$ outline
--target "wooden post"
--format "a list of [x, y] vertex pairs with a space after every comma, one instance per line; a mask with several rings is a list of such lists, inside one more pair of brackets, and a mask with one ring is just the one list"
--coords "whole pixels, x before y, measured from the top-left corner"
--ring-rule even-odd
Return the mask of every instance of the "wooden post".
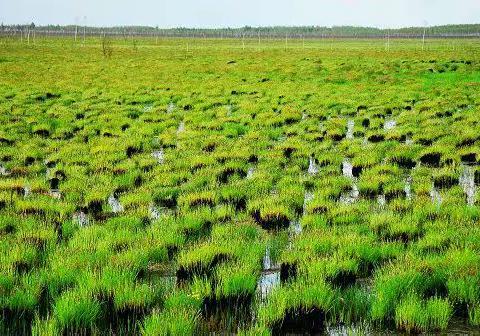
[[387, 39], [385, 49], [387, 51], [391, 50], [390, 49], [390, 35], [388, 30], [387, 32]]
[[422, 42], [422, 51], [424, 51], [425, 47], [425, 39], [426, 31], [426, 27], [424, 27]]

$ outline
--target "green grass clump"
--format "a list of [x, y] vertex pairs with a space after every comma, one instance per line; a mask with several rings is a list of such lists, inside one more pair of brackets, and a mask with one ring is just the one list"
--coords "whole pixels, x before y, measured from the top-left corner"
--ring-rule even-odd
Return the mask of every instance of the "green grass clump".
[[53, 315], [58, 324], [59, 328], [63, 330], [89, 330], [93, 328], [100, 317], [101, 311], [100, 303], [92, 298], [87, 294], [82, 293], [75, 291], [67, 291], [60, 296], [55, 302], [53, 310]]
[[199, 308], [200, 302], [193, 296], [180, 292], [174, 292], [166, 299], [163, 310], [156, 310], [144, 320], [141, 331], [143, 335], [195, 335], [196, 322], [198, 318], [197, 309]]
[[418, 332], [430, 330], [445, 330], [447, 327], [453, 312], [452, 307], [448, 300], [437, 298], [432, 298], [425, 302], [423, 301], [414, 294], [403, 299], [395, 309], [395, 320], [397, 327], [404, 330], [409, 333], [412, 332]]

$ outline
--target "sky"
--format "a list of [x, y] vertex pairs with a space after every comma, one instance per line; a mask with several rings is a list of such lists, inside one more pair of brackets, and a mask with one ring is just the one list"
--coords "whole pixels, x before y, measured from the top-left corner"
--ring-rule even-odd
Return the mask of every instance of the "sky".
[[215, 28], [222, 27], [263, 26], [283, 25], [294, 26], [308, 25], [327, 26], [352, 25], [384, 28], [467, 23], [480, 23], [480, 0], [134, 0], [0, 0], [0, 22], [7, 24], [23, 24], [33, 22], [38, 25], [53, 24], [72, 24], [96, 26], [146, 25], [164, 28], [183, 27]]

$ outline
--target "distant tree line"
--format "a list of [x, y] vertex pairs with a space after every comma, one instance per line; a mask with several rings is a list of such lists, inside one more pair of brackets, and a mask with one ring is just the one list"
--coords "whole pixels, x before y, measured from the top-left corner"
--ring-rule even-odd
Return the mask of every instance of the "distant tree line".
[[36, 26], [32, 23], [24, 25], [0, 25], [0, 33], [4, 35], [20, 34], [34, 30], [40, 34], [55, 36], [67, 36], [79, 34], [79, 30], [86, 36], [117, 36], [126, 38], [136, 36], [179, 37], [202, 38], [279, 38], [285, 37], [296, 38], [370, 38], [390, 36], [391, 38], [412, 37], [422, 37], [424, 33], [428, 37], [480, 37], [480, 24], [468, 24], [425, 27], [413, 27], [394, 29], [384, 29], [369, 27], [343, 26], [324, 27], [320, 26], [301, 26], [295, 27], [283, 26], [261, 27], [222, 28], [216, 29], [188, 28], [183, 27], [166, 29], [156, 27], [144, 26], [91, 27], [75, 25], [62, 26], [58, 25]]

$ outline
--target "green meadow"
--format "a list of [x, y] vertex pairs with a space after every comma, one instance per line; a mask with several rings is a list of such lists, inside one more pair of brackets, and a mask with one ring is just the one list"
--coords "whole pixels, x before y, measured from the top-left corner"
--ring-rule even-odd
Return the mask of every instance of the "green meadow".
[[30, 41], [1, 37], [0, 50], [0, 335], [180, 335], [235, 334], [241, 335], [415, 333], [474, 333], [480, 331], [480, 73], [480, 40], [469, 39], [403, 40], [305, 39], [232, 39], [78, 38], [37, 38]]

